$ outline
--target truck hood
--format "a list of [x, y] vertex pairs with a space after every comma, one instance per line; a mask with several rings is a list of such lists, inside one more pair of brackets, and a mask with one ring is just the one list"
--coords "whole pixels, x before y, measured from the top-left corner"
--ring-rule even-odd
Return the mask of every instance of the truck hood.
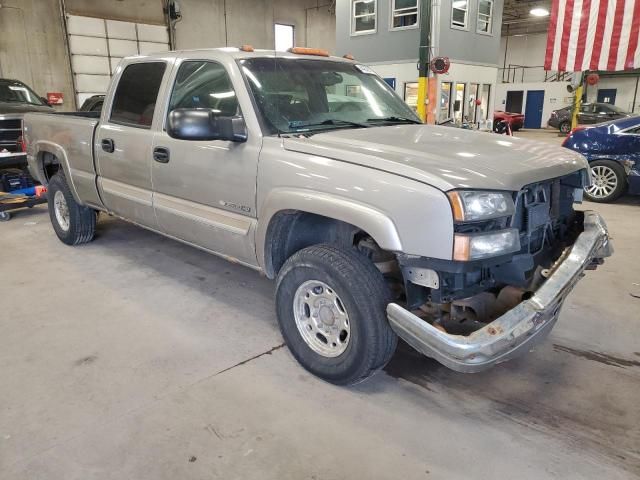
[[492, 189], [516, 191], [528, 184], [562, 176], [588, 167], [587, 161], [579, 154], [568, 149], [537, 141], [533, 141], [508, 136], [449, 127], [425, 125], [403, 125], [357, 129], [344, 129], [307, 136], [285, 137], [282, 144], [286, 150], [315, 155], [360, 165], [417, 180], [445, 191], [457, 188]]
[[22, 103], [10, 102], [0, 102], [0, 115], [9, 114], [21, 114], [31, 112], [36, 112], [51, 113], [55, 111], [52, 107], [43, 105], [35, 105]]

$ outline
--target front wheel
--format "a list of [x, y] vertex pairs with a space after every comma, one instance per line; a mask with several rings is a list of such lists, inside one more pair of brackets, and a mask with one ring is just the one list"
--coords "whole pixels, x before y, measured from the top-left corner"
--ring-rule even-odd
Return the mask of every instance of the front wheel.
[[298, 362], [311, 373], [331, 383], [342, 385], [354, 384], [362, 381], [384, 366], [391, 359], [397, 344], [397, 337], [389, 325], [386, 316], [386, 307], [391, 297], [384, 278], [372, 262], [355, 250], [348, 250], [329, 245], [316, 245], [301, 250], [288, 259], [277, 276], [276, 309], [281, 331], [287, 345]]
[[57, 173], [51, 179], [48, 186], [48, 206], [51, 223], [56, 234], [61, 241], [68, 245], [76, 245], [89, 242], [93, 239], [96, 225], [96, 215], [93, 209], [81, 205], [76, 202], [72, 194], [65, 177], [63, 173]]
[[623, 167], [618, 162], [607, 160], [597, 160], [590, 164], [591, 169], [592, 185], [585, 189], [585, 195], [587, 199], [594, 202], [605, 203], [614, 201], [626, 192], [627, 186], [627, 181], [626, 174]]
[[562, 122], [559, 126], [559, 129], [562, 134], [569, 134], [571, 130], [571, 123], [568, 121], [564, 121], [566, 122]]

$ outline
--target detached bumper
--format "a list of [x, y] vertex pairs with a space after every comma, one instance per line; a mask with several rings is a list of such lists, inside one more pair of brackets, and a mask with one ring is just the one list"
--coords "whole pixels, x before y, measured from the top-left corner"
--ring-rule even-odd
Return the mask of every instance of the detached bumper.
[[587, 268], [602, 263], [602, 259], [611, 255], [613, 251], [605, 222], [595, 211], [585, 211], [584, 216], [584, 230], [578, 237], [570, 251], [547, 280], [530, 299], [524, 301], [491, 323], [467, 336], [453, 335], [440, 331], [410, 312], [396, 304], [390, 303], [387, 308], [387, 315], [391, 326], [397, 334], [419, 352], [435, 359], [452, 370], [469, 373], [481, 371], [526, 352], [546, 337], [556, 322], [564, 300]]

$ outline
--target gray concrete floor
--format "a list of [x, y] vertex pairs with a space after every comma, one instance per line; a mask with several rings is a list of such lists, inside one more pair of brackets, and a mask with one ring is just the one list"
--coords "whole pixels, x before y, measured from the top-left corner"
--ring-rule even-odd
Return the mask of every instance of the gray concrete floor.
[[640, 319], [640, 284], [640, 201], [626, 198], [614, 205], [585, 205], [603, 212], [613, 234], [617, 254], [596, 272], [589, 272], [572, 294], [550, 339], [526, 356], [477, 375], [456, 374], [402, 346], [385, 370], [357, 388], [337, 388], [308, 375], [282, 346], [274, 314], [273, 283], [249, 270], [114, 219], [101, 220], [95, 242], [81, 247], [66, 247], [54, 236], [44, 207], [18, 213], [9, 223], [0, 223], [0, 477], [4, 480], [170, 479], [510, 479], [627, 479], [640, 477], [640, 347], [637, 342]]

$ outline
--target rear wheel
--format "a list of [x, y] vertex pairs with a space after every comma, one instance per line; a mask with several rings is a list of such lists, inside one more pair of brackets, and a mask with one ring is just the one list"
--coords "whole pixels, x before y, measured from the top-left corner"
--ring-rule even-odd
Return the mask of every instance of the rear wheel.
[[367, 378], [385, 365], [391, 358], [396, 348], [397, 338], [386, 319], [386, 307], [390, 298], [389, 290], [383, 277], [372, 262], [355, 250], [348, 250], [329, 245], [316, 245], [301, 250], [287, 260], [279, 273], [277, 281], [276, 304], [279, 325], [286, 343], [293, 355], [306, 370], [329, 382], [341, 385], [355, 384]]
[[63, 173], [59, 172], [52, 177], [48, 186], [48, 205], [49, 213], [52, 225], [56, 234], [61, 241], [68, 245], [76, 245], [88, 242], [92, 240], [94, 235], [96, 222], [96, 215], [93, 209], [81, 205], [76, 202], [67, 183]]
[[559, 125], [559, 129], [561, 133], [565, 134], [569, 134], [571, 130], [571, 123], [568, 121], [564, 121]]
[[611, 202], [615, 200], [625, 193], [627, 188], [627, 181], [626, 174], [623, 167], [619, 163], [608, 160], [597, 160], [590, 164], [591, 170], [592, 186], [585, 188], [585, 197], [591, 201], [602, 203]]

